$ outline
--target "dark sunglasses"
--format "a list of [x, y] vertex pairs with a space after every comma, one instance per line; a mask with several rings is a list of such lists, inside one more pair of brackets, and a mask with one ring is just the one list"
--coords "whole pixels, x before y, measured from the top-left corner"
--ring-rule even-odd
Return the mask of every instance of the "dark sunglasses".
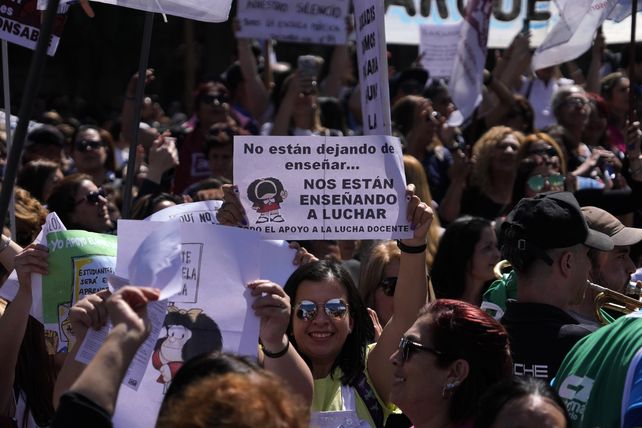
[[403, 363], [407, 362], [411, 355], [415, 352], [420, 351], [429, 352], [439, 356], [443, 354], [441, 352], [433, 348], [422, 345], [416, 342], [412, 341], [405, 337], [402, 337], [400, 341], [399, 347], [399, 351], [401, 354]]
[[90, 150], [96, 150], [102, 147], [105, 145], [103, 141], [99, 140], [100, 141], [94, 141], [88, 140], [82, 139], [84, 140], [77, 141], [75, 144], [75, 150], [82, 152], [85, 152]]
[[546, 156], [550, 157], [557, 156], [557, 152], [554, 148], [549, 146], [550, 147], [538, 149], [533, 149], [528, 151], [528, 156], [533, 155]]
[[219, 128], [220, 127], [215, 127], [208, 130], [208, 136], [212, 138], [216, 138], [221, 134], [226, 134], [228, 138], [232, 139], [235, 134], [235, 130], [229, 127]]
[[215, 94], [217, 95], [210, 94], [206, 94], [201, 97], [201, 102], [205, 104], [218, 106], [228, 102], [229, 98], [224, 94]]
[[573, 97], [569, 97], [571, 98], [566, 98], [563, 102], [564, 105], [570, 106], [574, 106], [583, 107], [589, 104], [589, 102], [588, 101], [581, 98]]
[[88, 193], [84, 198], [78, 201], [76, 201], [76, 205], [78, 205], [86, 201], [90, 203], [95, 205], [99, 203], [100, 202], [100, 198], [106, 198], [106, 193], [103, 188], [99, 188], [97, 191], [93, 191]]
[[527, 181], [527, 184], [532, 191], [537, 192], [541, 191], [544, 187], [547, 182], [551, 188], [557, 187], [558, 188], [563, 186], [565, 179], [564, 175], [558, 174], [553, 174], [548, 176], [544, 176], [539, 174], [530, 177]]
[[[385, 295], [389, 297], [393, 297], [395, 292], [398, 277], [387, 277], [381, 280], [377, 287], [381, 287]], [[429, 281], [431, 277], [427, 276], [427, 281]]]
[[337, 298], [328, 300], [324, 303], [318, 303], [308, 300], [301, 300], [296, 307], [296, 316], [303, 321], [312, 321], [317, 315], [319, 306], [322, 306], [326, 315], [336, 320], [339, 320], [345, 317], [348, 311], [348, 304], [342, 300]]

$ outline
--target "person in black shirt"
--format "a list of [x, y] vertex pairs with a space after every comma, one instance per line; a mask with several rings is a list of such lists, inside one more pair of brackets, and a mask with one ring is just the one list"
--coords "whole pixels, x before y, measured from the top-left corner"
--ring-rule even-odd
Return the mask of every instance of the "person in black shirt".
[[542, 378], [550, 381], [555, 375], [565, 355], [579, 339], [590, 333], [591, 329], [583, 325], [566, 311], [569, 305], [579, 302], [586, 287], [590, 265], [588, 254], [590, 248], [605, 251], [613, 249], [613, 242], [607, 235], [589, 229], [576, 200], [570, 192], [549, 192], [530, 198], [523, 198], [510, 213], [501, 230], [502, 254], [511, 264], [517, 276], [517, 301], [508, 300], [506, 312], [501, 320], [510, 336], [515, 375]]

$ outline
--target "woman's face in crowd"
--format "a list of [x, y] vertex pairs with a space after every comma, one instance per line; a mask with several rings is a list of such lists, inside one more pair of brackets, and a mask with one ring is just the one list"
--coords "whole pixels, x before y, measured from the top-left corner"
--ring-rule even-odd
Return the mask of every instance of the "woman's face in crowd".
[[485, 282], [494, 278], [493, 268], [500, 260], [500, 253], [498, 247], [496, 236], [492, 228], [490, 226], [483, 229], [478, 242], [476, 243], [471, 262], [471, 276], [475, 279], [481, 280]]
[[[347, 338], [353, 327], [353, 321], [348, 311], [342, 318], [335, 318], [328, 315], [324, 309], [324, 303], [333, 299], [339, 299], [349, 305], [346, 289], [335, 278], [331, 277], [320, 282], [305, 280], [297, 288], [295, 301], [293, 303], [292, 331], [296, 340], [298, 351], [311, 360], [313, 365], [331, 365], [340, 353]], [[316, 314], [313, 319], [307, 321], [300, 319], [297, 315], [300, 303], [305, 300], [316, 303], [317, 307]]]
[[531, 173], [525, 185], [525, 196], [530, 198], [535, 196], [536, 194], [551, 191], [563, 191], [565, 179], [560, 173], [553, 163], [543, 162], [536, 167]]
[[211, 124], [216, 123], [226, 122], [229, 115], [229, 100], [228, 95], [224, 92], [213, 89], [206, 94], [201, 96], [197, 113], [199, 121]]
[[628, 109], [629, 90], [630, 86], [630, 82], [628, 78], [621, 78], [613, 87], [611, 92], [610, 99], [607, 101], [611, 107], [619, 111], [627, 111]]
[[101, 138], [99, 133], [94, 129], [88, 129], [77, 136], [75, 143], [73, 154], [74, 160], [79, 171], [84, 172], [91, 172], [104, 167], [107, 157], [107, 149], [105, 143]]
[[[381, 286], [377, 286], [374, 296], [374, 309], [378, 316], [381, 327], [385, 326], [392, 316], [394, 311], [394, 304], [393, 306], [394, 294], [389, 297]], [[388, 278], [397, 278], [399, 273], [399, 259], [393, 259], [385, 266], [383, 279]]]
[[92, 203], [86, 196], [93, 192], [98, 192], [98, 188], [91, 180], [84, 180], [80, 186], [75, 197], [76, 205], [71, 217], [72, 221], [81, 228], [88, 231], [101, 233], [109, 231], [112, 226], [107, 206], [107, 198], [98, 195], [96, 203]]
[[565, 127], [575, 127], [579, 126], [583, 127], [587, 124], [590, 111], [588, 104], [588, 100], [584, 94], [579, 92], [576, 92], [571, 94], [563, 100], [559, 112], [559, 123]]
[[516, 168], [517, 154], [519, 147], [519, 141], [515, 135], [512, 134], [508, 134], [494, 146], [494, 151], [492, 155], [492, 161], [491, 168], [496, 171], [514, 170]]
[[566, 423], [565, 418], [561, 409], [553, 402], [547, 398], [535, 395], [528, 396], [512, 400], [505, 404], [497, 416], [490, 428], [510, 428], [514, 427], [527, 428], [538, 428], [542, 427], [553, 428], [566, 428]]
[[[390, 401], [398, 406], [416, 424], [425, 417], [436, 414], [441, 406], [447, 406], [448, 402], [441, 395], [444, 385], [448, 382], [449, 368], [442, 368], [437, 365], [438, 358], [435, 353], [419, 349], [414, 349], [410, 344], [409, 355], [405, 362], [403, 358], [403, 352], [399, 350], [392, 354], [390, 360], [394, 366], [393, 379], [390, 397]], [[435, 349], [430, 332], [429, 316], [421, 316], [404, 335], [406, 339], [431, 349]]]

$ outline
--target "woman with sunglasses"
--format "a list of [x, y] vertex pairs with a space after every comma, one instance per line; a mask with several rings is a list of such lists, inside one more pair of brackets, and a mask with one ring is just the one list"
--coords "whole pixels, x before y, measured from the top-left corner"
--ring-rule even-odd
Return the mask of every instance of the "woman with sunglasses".
[[53, 188], [47, 203], [49, 211], [56, 212], [65, 226], [69, 229], [77, 229], [100, 233], [110, 232], [114, 226], [110, 220], [105, 192], [94, 184], [90, 176], [85, 174], [74, 174], [60, 180]]
[[[432, 210], [413, 195], [408, 205], [408, 219], [414, 225], [414, 238], [400, 241], [399, 271], [393, 303], [396, 309], [394, 314], [386, 324], [376, 344], [368, 347], [374, 336], [373, 327], [366, 308], [348, 272], [335, 263], [328, 261], [318, 261], [301, 266], [287, 281], [284, 288], [292, 305], [292, 318], [287, 330], [289, 340], [307, 362], [314, 378], [314, 392], [312, 404], [313, 423], [331, 419], [347, 424], [351, 421], [357, 426], [382, 427], [391, 411], [387, 401], [392, 383], [392, 367], [387, 359], [397, 346], [402, 334], [414, 322], [417, 313], [426, 300], [427, 288], [425, 259], [426, 237], [432, 218]], [[274, 351], [270, 349], [267, 358]]]
[[397, 349], [390, 358], [394, 368], [394, 378], [390, 398], [410, 419], [416, 428], [449, 427], [471, 427], [478, 400], [491, 385], [512, 375], [512, 366], [507, 333], [502, 326], [479, 308], [464, 302], [444, 299], [433, 302], [422, 309], [417, 320], [403, 336]]
[[500, 260], [500, 254], [495, 233], [490, 221], [480, 217], [464, 216], [459, 218], [449, 225], [441, 238], [439, 247], [431, 271], [432, 282], [437, 298], [444, 298], [462, 300], [477, 306], [481, 305], [482, 295], [487, 287], [494, 278], [493, 268]]

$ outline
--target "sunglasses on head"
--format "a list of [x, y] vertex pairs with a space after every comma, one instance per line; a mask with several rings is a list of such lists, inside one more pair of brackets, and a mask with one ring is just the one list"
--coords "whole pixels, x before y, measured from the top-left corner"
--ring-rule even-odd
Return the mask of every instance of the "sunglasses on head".
[[78, 201], [76, 201], [76, 205], [78, 205], [86, 201], [90, 203], [95, 205], [99, 203], [100, 202], [100, 198], [106, 198], [106, 193], [103, 188], [99, 188], [97, 191], [93, 191], [88, 193], [84, 198]]
[[403, 363], [407, 362], [410, 357], [414, 352], [421, 351], [433, 353], [433, 354], [439, 356], [443, 353], [431, 347], [424, 346], [405, 337], [402, 337], [398, 349], [401, 354]]
[[79, 151], [84, 152], [91, 150], [96, 150], [104, 146], [104, 142], [100, 140], [96, 141], [88, 140], [82, 139], [84, 140], [77, 141], [75, 144], [75, 150]]
[[296, 316], [303, 321], [312, 321], [316, 316], [321, 305], [324, 311], [327, 316], [336, 320], [339, 320], [345, 317], [348, 311], [348, 304], [342, 300], [337, 298], [333, 298], [323, 303], [318, 303], [308, 300], [301, 300], [296, 307]]
[[558, 174], [553, 174], [548, 176], [544, 176], [540, 174], [531, 177], [527, 180], [527, 184], [532, 191], [537, 192], [541, 191], [547, 182], [551, 188], [558, 188], [563, 186], [565, 179], [564, 175]]
[[207, 94], [202, 96], [201, 98], [201, 102], [205, 104], [214, 105], [223, 105], [221, 104], [226, 103], [229, 101], [228, 97], [224, 94], [220, 93], [222, 94]]

